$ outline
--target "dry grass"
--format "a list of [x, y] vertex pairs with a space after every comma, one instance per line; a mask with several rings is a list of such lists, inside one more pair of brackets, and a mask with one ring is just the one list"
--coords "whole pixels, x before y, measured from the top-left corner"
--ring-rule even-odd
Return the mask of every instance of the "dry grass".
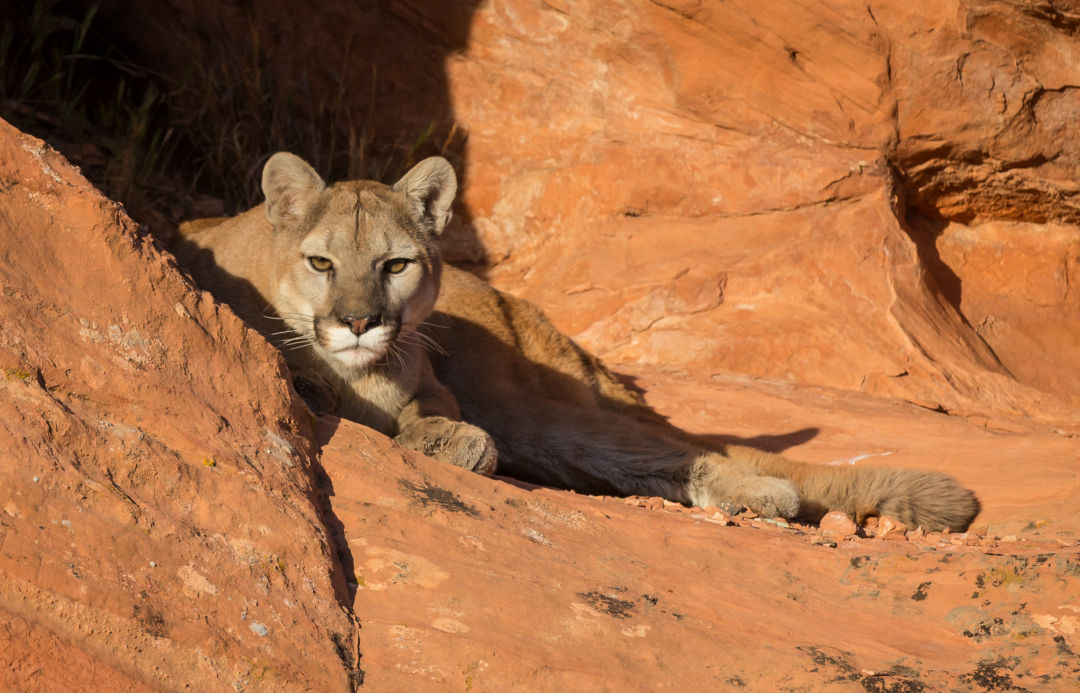
[[[341, 75], [337, 89], [328, 95], [293, 94], [276, 83], [270, 57], [252, 20], [241, 51], [225, 26], [209, 28], [205, 34], [178, 37], [175, 52], [188, 67], [181, 79], [156, 72], [128, 49], [122, 36], [110, 35], [110, 26], [98, 18], [97, 6], [61, 0], [36, 0], [13, 9], [1, 10], [0, 51], [0, 117], [46, 140], [78, 165], [108, 196], [124, 202], [132, 216], [158, 235], [167, 237], [176, 222], [185, 217], [231, 213], [255, 205], [261, 197], [258, 173], [269, 154], [283, 149], [301, 154], [330, 179], [363, 177], [392, 181], [414, 163], [418, 153], [444, 152], [461, 144], [461, 135], [453, 125], [430, 124], [422, 133], [375, 133], [372, 112], [379, 76], [373, 67], [364, 75]], [[344, 94], [365, 84], [371, 93], [367, 113], [354, 113]]]

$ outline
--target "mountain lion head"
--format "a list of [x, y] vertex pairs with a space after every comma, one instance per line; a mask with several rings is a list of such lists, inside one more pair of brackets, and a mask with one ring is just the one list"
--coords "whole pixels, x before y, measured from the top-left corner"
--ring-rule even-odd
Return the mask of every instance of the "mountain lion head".
[[450, 206], [458, 185], [450, 164], [437, 156], [421, 161], [391, 187], [372, 181], [341, 182], [328, 187], [309, 164], [291, 154], [280, 152], [270, 158], [261, 175], [267, 213], [274, 230], [276, 284], [271, 305], [296, 336], [282, 341], [283, 349], [307, 345], [343, 376], [355, 374], [390, 356], [396, 345], [431, 313], [438, 293], [441, 264], [436, 240], [451, 216]]

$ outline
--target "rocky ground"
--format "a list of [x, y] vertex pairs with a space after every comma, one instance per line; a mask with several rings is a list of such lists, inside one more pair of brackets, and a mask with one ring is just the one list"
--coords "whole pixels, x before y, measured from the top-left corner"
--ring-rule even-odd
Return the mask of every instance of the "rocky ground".
[[[641, 690], [680, 686], [724, 690], [1071, 690], [1080, 678], [1080, 267], [1077, 110], [1080, 17], [1049, 2], [956, 0], [903, 8], [896, 3], [631, 2], [442, 4], [411, 0], [354, 14], [332, 4], [298, 24], [289, 3], [188, 3], [159, 25], [115, 0], [101, 11], [160, 53], [165, 29], [196, 37], [220, 4], [225, 22], [244, 18], [285, 57], [272, 69], [281, 88], [333, 78], [327, 67], [300, 74], [289, 52], [321, 55], [319, 65], [378, 64], [380, 95], [414, 113], [449, 112], [467, 140], [455, 159], [466, 185], [446, 253], [542, 306], [556, 323], [644, 390], [649, 403], [683, 429], [721, 443], [742, 442], [818, 464], [904, 466], [947, 471], [978, 494], [984, 509], [967, 534], [928, 534], [881, 518], [866, 528], [832, 516], [817, 527], [752, 516], [735, 507], [685, 508], [651, 498], [597, 498], [471, 475], [419, 456], [354, 423], [310, 416], [290, 390], [279, 355], [179, 272], [167, 253], [47, 144], [0, 122], [0, 688], [16, 690]], [[369, 89], [343, 91], [344, 106], [364, 114]], [[389, 59], [363, 51], [396, 46], [413, 57]], [[368, 36], [373, 15], [386, 20], [384, 36]]]

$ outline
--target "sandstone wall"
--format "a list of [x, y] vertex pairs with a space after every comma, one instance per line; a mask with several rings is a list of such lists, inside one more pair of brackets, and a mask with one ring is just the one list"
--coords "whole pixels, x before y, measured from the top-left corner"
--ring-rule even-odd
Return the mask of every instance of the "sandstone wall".
[[1080, 401], [1080, 300], [1069, 280], [1079, 269], [1077, 120], [1080, 98], [1075, 17], [1036, 2], [939, 2], [902, 9], [897, 3], [688, 2], [492, 3], [478, 11], [467, 51], [448, 61], [455, 114], [470, 132], [468, 201], [477, 235], [489, 253], [494, 281], [543, 303], [559, 324], [613, 361], [648, 361], [706, 375], [730, 371], [889, 394], [952, 411], [984, 407], [1031, 416], [1048, 404], [1001, 373], [1077, 405]]

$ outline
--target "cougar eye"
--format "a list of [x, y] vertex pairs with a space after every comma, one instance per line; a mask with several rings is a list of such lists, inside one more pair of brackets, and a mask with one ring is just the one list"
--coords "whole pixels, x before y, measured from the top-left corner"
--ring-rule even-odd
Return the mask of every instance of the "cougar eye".
[[400, 259], [393, 259], [386, 262], [384, 266], [385, 271], [391, 274], [400, 274], [412, 260], [398, 258]]
[[309, 256], [308, 261], [311, 267], [317, 271], [322, 272], [329, 271], [333, 266], [332, 261], [324, 257], [316, 256]]

